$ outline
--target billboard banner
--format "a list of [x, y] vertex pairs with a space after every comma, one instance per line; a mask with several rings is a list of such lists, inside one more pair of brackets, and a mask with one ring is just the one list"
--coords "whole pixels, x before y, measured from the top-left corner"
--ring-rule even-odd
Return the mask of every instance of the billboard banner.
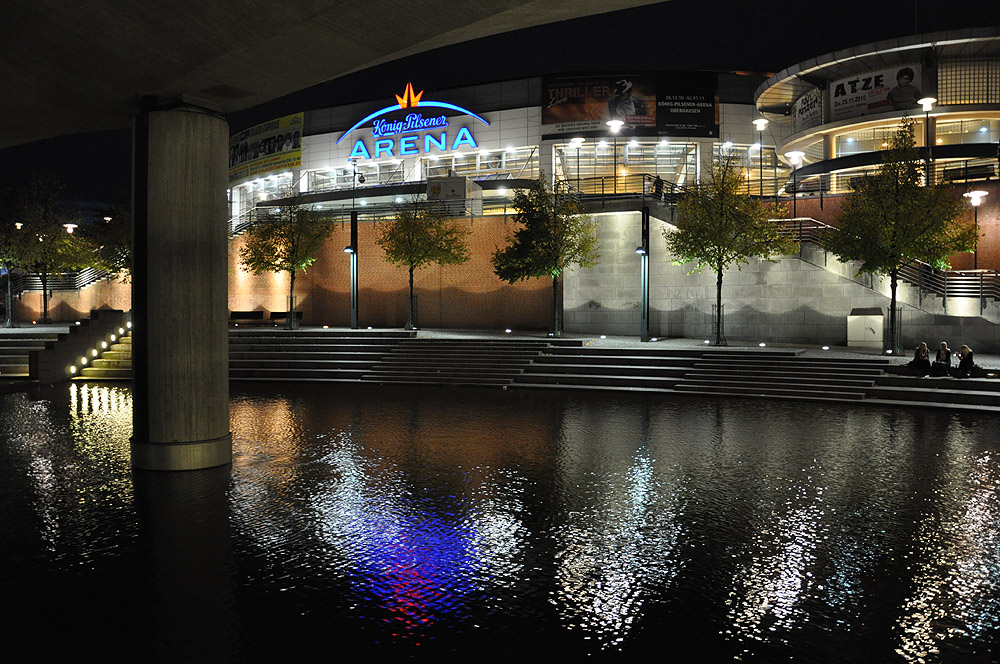
[[818, 89], [813, 89], [799, 97], [795, 102], [792, 109], [793, 129], [793, 134], [822, 124], [822, 92]]
[[921, 68], [917, 63], [870, 72], [834, 81], [829, 86], [830, 106], [832, 121], [885, 112], [915, 109], [919, 108], [918, 100], [924, 96], [921, 87]]
[[273, 172], [287, 171], [301, 166], [302, 136], [304, 113], [298, 113], [273, 120], [247, 129], [231, 136], [229, 155], [229, 179], [230, 183]]
[[659, 135], [683, 137], [719, 137], [718, 76], [709, 72], [679, 72], [660, 74], [657, 97], [657, 129]]
[[609, 74], [603, 75], [562, 77], [547, 79], [543, 82], [544, 98], [542, 105], [542, 132], [544, 136], [564, 134], [604, 134], [608, 132], [607, 120], [616, 119], [624, 122], [622, 130], [632, 135], [641, 134], [656, 134], [656, 79], [648, 75], [636, 74]]

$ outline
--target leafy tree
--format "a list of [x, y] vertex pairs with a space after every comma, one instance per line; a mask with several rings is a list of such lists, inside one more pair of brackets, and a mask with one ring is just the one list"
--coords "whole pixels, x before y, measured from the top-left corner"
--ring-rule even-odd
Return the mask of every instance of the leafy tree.
[[514, 195], [512, 220], [518, 227], [507, 239], [507, 246], [493, 253], [494, 270], [499, 278], [512, 284], [529, 278], [550, 276], [552, 280], [552, 335], [562, 336], [562, 324], [558, 304], [558, 280], [565, 270], [572, 265], [586, 268], [593, 267], [599, 257], [595, 222], [581, 213], [581, 207], [577, 201], [550, 188], [541, 176], [528, 190], [517, 190]]
[[290, 276], [289, 297], [290, 308], [288, 323], [289, 329], [298, 329], [294, 296], [295, 279], [298, 272], [303, 272], [315, 262], [317, 253], [332, 232], [332, 226], [328, 217], [315, 215], [302, 206], [288, 205], [262, 214], [261, 209], [255, 210], [255, 215], [261, 215], [247, 233], [246, 242], [240, 251], [240, 263], [253, 273], [258, 275], [267, 272], [288, 272]]
[[948, 268], [948, 257], [951, 253], [973, 251], [977, 237], [972, 221], [963, 220], [961, 203], [946, 186], [922, 186], [924, 165], [915, 146], [913, 121], [904, 120], [888, 141], [881, 166], [872, 174], [855, 180], [851, 183], [851, 191], [844, 199], [837, 220], [837, 229], [831, 229], [822, 238], [823, 246], [843, 261], [861, 261], [859, 273], [888, 274], [890, 278], [891, 298], [889, 317], [889, 347], [896, 353], [896, 295], [899, 270], [912, 261], [920, 260], [942, 269]]
[[415, 329], [414, 305], [414, 270], [433, 263], [441, 265], [462, 263], [469, 260], [467, 241], [470, 231], [460, 227], [436, 206], [427, 204], [415, 199], [395, 206], [394, 220], [381, 226], [375, 242], [382, 248], [388, 262], [409, 269], [409, 283], [408, 312], [405, 329]]
[[68, 232], [67, 225], [78, 226], [80, 220], [59, 211], [59, 202], [61, 187], [57, 181], [41, 176], [34, 176], [10, 193], [9, 221], [4, 224], [6, 237], [4, 257], [9, 269], [19, 267], [39, 276], [42, 283], [43, 297], [43, 323], [51, 322], [48, 313], [49, 277], [91, 266], [95, 259], [95, 246], [80, 235]]
[[782, 232], [781, 227], [774, 219], [783, 215], [783, 210], [763, 204], [760, 200], [746, 193], [743, 171], [733, 156], [724, 156], [714, 167], [710, 178], [694, 186], [691, 191], [678, 205], [678, 228], [673, 231], [665, 227], [663, 233], [672, 262], [677, 265], [698, 261], [693, 272], [708, 268], [716, 273], [716, 302], [718, 314], [715, 321], [715, 345], [727, 345], [722, 331], [722, 287], [724, 271], [734, 264], [738, 269], [752, 258], [771, 260], [771, 256], [792, 253], [797, 245]]
[[115, 276], [124, 282], [128, 282], [131, 276], [132, 264], [132, 216], [129, 204], [117, 203], [108, 217], [82, 229], [84, 234], [97, 248], [95, 255], [94, 266]]

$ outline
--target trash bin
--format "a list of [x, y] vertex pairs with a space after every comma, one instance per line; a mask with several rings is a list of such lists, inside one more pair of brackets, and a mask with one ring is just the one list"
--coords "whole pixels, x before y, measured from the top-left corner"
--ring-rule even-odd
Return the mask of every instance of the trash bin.
[[847, 318], [847, 347], [862, 348], [871, 348], [880, 349], [884, 347], [884, 315], [882, 309], [877, 307], [869, 308], [853, 308]]

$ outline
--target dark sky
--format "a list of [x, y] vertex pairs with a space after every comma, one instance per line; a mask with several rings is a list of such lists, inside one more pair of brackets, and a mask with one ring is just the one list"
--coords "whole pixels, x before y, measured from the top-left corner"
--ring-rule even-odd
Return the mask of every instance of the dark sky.
[[[384, 97], [398, 91], [401, 83], [411, 79], [427, 90], [572, 70], [690, 70], [775, 72], [806, 59], [844, 48], [899, 36], [982, 25], [1000, 25], [999, 0], [885, 0], [818, 2], [807, 0], [674, 0], [646, 7], [523, 30], [421, 54], [334, 80], [228, 118], [234, 130], [294, 112]], [[7, 178], [32, 170], [48, 170], [67, 185], [66, 199], [108, 201], [127, 195], [130, 185], [130, 131], [119, 131], [56, 139], [0, 151], [0, 176]]]

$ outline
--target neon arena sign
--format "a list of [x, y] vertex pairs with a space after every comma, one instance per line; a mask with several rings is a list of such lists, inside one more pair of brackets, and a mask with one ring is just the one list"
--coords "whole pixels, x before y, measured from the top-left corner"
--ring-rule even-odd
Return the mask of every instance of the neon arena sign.
[[451, 110], [467, 115], [489, 126], [489, 122], [480, 116], [464, 108], [450, 103], [434, 101], [422, 101], [423, 91], [415, 94], [411, 83], [407, 83], [403, 96], [395, 95], [397, 103], [374, 112], [352, 126], [337, 140], [337, 145], [354, 131], [366, 123], [371, 122], [372, 148], [370, 152], [364, 139], [356, 139], [349, 158], [367, 159], [394, 158], [424, 153], [453, 151], [465, 145], [474, 150], [479, 147], [470, 129], [462, 126], [449, 138], [450, 123], [445, 115], [427, 117], [421, 112], [411, 112], [401, 119], [387, 119], [383, 117], [406, 109], [424, 109], [437, 108]]

